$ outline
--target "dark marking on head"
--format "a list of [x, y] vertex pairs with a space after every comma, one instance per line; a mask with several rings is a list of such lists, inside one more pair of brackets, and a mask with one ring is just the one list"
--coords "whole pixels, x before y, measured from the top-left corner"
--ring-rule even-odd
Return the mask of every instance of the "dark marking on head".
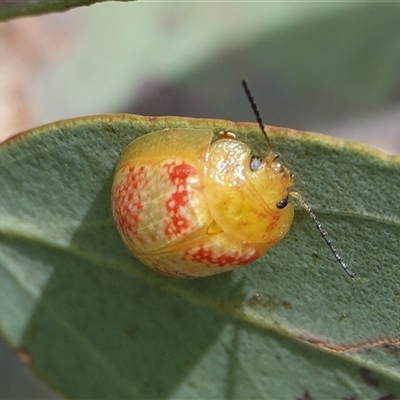
[[256, 171], [260, 168], [262, 164], [262, 158], [256, 155], [252, 155], [250, 161], [250, 167], [251, 171]]
[[276, 206], [278, 209], [282, 209], [286, 207], [288, 204], [288, 197], [285, 198], [279, 201], [276, 205]]

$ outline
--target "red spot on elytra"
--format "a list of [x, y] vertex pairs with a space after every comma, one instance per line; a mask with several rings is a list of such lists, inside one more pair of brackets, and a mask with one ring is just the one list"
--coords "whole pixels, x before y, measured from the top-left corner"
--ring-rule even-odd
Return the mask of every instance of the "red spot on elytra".
[[195, 175], [197, 173], [196, 169], [192, 166], [184, 162], [178, 165], [177, 166], [175, 161], [165, 165], [168, 170], [168, 174], [171, 181], [175, 184], [179, 183], [183, 184], [187, 182], [187, 180], [191, 175]]
[[215, 254], [212, 249], [201, 246], [194, 252], [190, 250], [186, 252], [185, 256], [191, 260], [196, 262], [208, 264], [215, 266], [222, 267], [234, 265], [240, 266], [245, 265], [257, 259], [260, 255], [259, 251], [255, 249], [250, 253], [243, 254], [238, 251], [233, 252], [229, 253]]
[[174, 190], [170, 196], [166, 199], [165, 204], [169, 217], [166, 221], [165, 230], [166, 237], [173, 237], [182, 234], [190, 228], [190, 223], [184, 214], [185, 208], [189, 202], [188, 179], [189, 177], [197, 174], [196, 169], [189, 164], [183, 163], [178, 164], [174, 161], [173, 161], [164, 165], [167, 170], [167, 172], [170, 182], [174, 185]]
[[144, 166], [135, 167], [130, 165], [125, 172], [121, 180], [113, 189], [113, 211], [115, 220], [119, 230], [123, 235], [125, 237], [134, 236], [138, 239], [140, 239], [138, 232], [140, 220], [140, 214], [143, 208], [141, 193], [141, 189], [148, 183], [146, 169]]

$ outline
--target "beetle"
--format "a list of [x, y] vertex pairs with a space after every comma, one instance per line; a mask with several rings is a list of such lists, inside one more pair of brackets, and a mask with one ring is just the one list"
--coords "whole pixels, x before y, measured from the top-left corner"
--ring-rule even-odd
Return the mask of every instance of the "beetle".
[[202, 277], [221, 273], [247, 265], [258, 258], [283, 238], [290, 229], [294, 216], [294, 208], [288, 197], [296, 198], [306, 210], [334, 255], [349, 276], [354, 276], [335, 249], [326, 233], [310, 208], [298, 193], [289, 191], [293, 183], [293, 175], [281, 162], [279, 156], [272, 149], [259, 113], [245, 81], [241, 82], [269, 147], [264, 159], [253, 153], [250, 147], [238, 140], [232, 132], [222, 131], [220, 139], [212, 142], [213, 134], [210, 130], [177, 128], [168, 128], [146, 134], [134, 140], [124, 149], [116, 166], [112, 190], [112, 210], [118, 231], [130, 251], [145, 264], [157, 271], [170, 276], [188, 278]]

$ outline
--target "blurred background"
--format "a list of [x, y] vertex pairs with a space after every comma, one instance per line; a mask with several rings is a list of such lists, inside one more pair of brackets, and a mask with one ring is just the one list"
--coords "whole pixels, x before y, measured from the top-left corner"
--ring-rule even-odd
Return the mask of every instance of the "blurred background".
[[[92, 114], [125, 112], [146, 115], [168, 115], [250, 121], [254, 118], [240, 85], [241, 79], [247, 78], [266, 124], [322, 133], [368, 144], [392, 154], [400, 154], [400, 6], [394, 3], [324, 2], [315, 3], [277, 2], [266, 3], [246, 2], [142, 2], [133, 3], [103, 3], [58, 14], [20, 19], [0, 24], [0, 141], [18, 132], [56, 120]], [[52, 399], [58, 397], [42, 385], [4, 342], [0, 347], [0, 399]]]

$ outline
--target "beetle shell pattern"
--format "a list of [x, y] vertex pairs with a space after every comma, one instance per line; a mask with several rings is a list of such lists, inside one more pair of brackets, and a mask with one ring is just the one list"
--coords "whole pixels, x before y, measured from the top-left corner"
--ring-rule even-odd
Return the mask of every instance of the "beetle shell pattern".
[[188, 278], [206, 276], [228, 271], [245, 265], [255, 260], [285, 236], [293, 222], [293, 205], [289, 203], [284, 209], [276, 206], [281, 201], [287, 199], [288, 189], [292, 183], [292, 176], [271, 151], [264, 159], [251, 165], [253, 155], [249, 147], [229, 134], [211, 144], [213, 135], [210, 130], [188, 129], [165, 129], [140, 136], [126, 147], [117, 164], [112, 191], [112, 208], [118, 231], [131, 252], [145, 264], [158, 271], [171, 276]]

